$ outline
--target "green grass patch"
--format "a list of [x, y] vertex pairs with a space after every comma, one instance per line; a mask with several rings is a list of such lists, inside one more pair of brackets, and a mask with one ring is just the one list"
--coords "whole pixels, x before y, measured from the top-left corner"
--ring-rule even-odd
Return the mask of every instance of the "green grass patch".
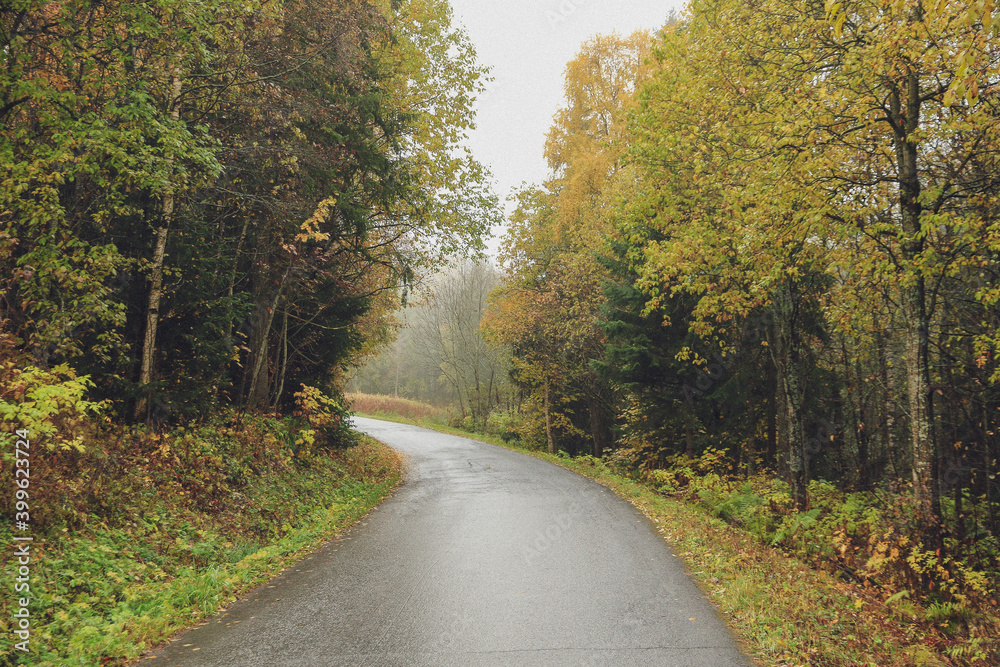
[[[13, 591], [3, 597], [0, 621], [0, 664], [47, 665], [124, 665], [178, 631], [219, 610], [245, 591], [269, 579], [366, 514], [390, 492], [400, 479], [401, 462], [389, 448], [365, 436], [355, 446], [298, 458], [287, 451], [282, 463], [248, 472], [238, 487], [227, 494], [203, 494], [193, 499], [181, 483], [173, 492], [151, 482], [143, 488], [142, 475], [128, 483], [134, 495], [122, 498], [113, 518], [95, 515], [81, 527], [57, 529], [35, 539], [31, 547], [31, 653], [15, 651], [11, 622]], [[12, 583], [17, 563], [4, 553], [5, 578]], [[0, 541], [12, 545], [9, 526], [0, 528]]]

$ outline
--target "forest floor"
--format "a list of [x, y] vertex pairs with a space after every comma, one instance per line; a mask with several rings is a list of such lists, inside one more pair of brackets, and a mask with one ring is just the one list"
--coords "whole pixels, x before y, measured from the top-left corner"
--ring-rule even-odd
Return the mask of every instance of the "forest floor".
[[616, 471], [602, 461], [588, 456], [573, 458], [534, 450], [491, 436], [453, 428], [433, 418], [416, 419], [382, 410], [376, 415], [363, 415], [420, 425], [447, 433], [458, 434], [548, 460], [597, 481], [637, 507], [652, 520], [761, 667], [823, 666], [852, 667], [943, 667], [992, 664], [992, 645], [978, 640], [951, 641], [940, 624], [929, 623], [916, 604], [888, 604], [884, 591], [845, 580], [811, 566], [777, 548], [763, 544], [753, 535], [714, 516], [705, 507], [690, 499], [660, 493], [649, 485]]

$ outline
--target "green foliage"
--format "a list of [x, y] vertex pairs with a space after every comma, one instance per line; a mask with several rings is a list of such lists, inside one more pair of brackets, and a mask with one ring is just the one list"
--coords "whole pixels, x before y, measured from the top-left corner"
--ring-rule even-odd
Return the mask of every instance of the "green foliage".
[[513, 381], [533, 396], [529, 405], [541, 412], [547, 448], [552, 454], [561, 449], [574, 454], [588, 450], [599, 456], [611, 444], [615, 386], [593, 366], [603, 355], [605, 340], [601, 325], [601, 289], [607, 269], [594, 256], [604, 250], [614, 211], [616, 187], [631, 180], [626, 174], [619, 179], [618, 169], [625, 152], [624, 122], [636, 84], [643, 77], [651, 35], [639, 30], [630, 36], [598, 35], [585, 42], [566, 70], [564, 107], [558, 112], [546, 141], [545, 154], [553, 174], [543, 186], [526, 185], [516, 194], [517, 206], [511, 218], [501, 259], [508, 270], [502, 285], [495, 291], [482, 325], [489, 338], [508, 347], [513, 354]]
[[957, 557], [921, 548], [919, 516], [911, 500], [896, 496], [889, 505], [872, 493], [842, 493], [829, 483], [814, 480], [808, 489], [813, 507], [801, 512], [793, 509], [787, 485], [766, 475], [755, 475], [741, 481], [729, 476], [723, 452], [712, 450], [694, 460], [676, 457], [669, 468], [646, 471], [643, 478], [661, 493], [694, 499], [714, 516], [748, 531], [765, 544], [777, 546], [808, 563], [854, 581], [873, 585], [890, 592], [887, 605], [912, 597], [927, 605], [923, 618], [928, 623], [951, 624], [994, 603], [991, 596], [1000, 580], [1000, 554], [994, 554], [985, 564], [987, 569], [977, 569]]
[[315, 1], [210, 3], [173, 0], [158, 3], [43, 3], [30, 1], [0, 13], [0, 45], [5, 55], [0, 87], [0, 309], [18, 343], [40, 369], [68, 363], [95, 383], [99, 397], [110, 399], [117, 413], [156, 421], [193, 419], [221, 403], [289, 407], [299, 383], [321, 386], [340, 382], [346, 361], [378, 337], [401, 286], [419, 269], [437, 265], [443, 248], [480, 248], [499, 210], [485, 171], [471, 156], [456, 157], [456, 147], [472, 124], [472, 103], [485, 75], [464, 32], [453, 26], [446, 1], [365, 4]]
[[485, 429], [486, 433], [498, 437], [504, 442], [508, 443], [522, 441], [522, 429], [524, 421], [524, 415], [520, 411], [514, 410], [495, 410], [489, 414]]
[[320, 442], [316, 448], [322, 450], [345, 446], [354, 442], [354, 432], [349, 429], [350, 410], [343, 395], [332, 398], [313, 386], [302, 385], [302, 389], [295, 394], [297, 409], [295, 414], [306, 419], [311, 429], [304, 429], [295, 441], [299, 448], [295, 455], [306, 457], [316, 444], [316, 435], [322, 436]]
[[89, 332], [97, 342], [91, 353], [108, 358], [116, 351], [126, 313], [111, 285], [119, 271], [136, 267], [106, 235], [113, 220], [140, 212], [144, 205], [135, 193], [153, 198], [194, 188], [220, 172], [215, 153], [217, 142], [200, 123], [186, 123], [170, 116], [172, 102], [164, 95], [171, 69], [192, 66], [196, 58], [205, 69], [235, 65], [219, 52], [232, 45], [228, 22], [217, 20], [230, 12], [254, 11], [255, 3], [214, 8], [182, 0], [153, 5], [111, 1], [96, 12], [85, 3], [24, 3], [17, 12], [4, 12], [3, 48], [6, 62], [0, 80], [4, 105], [0, 133], [0, 223], [6, 243], [0, 244], [0, 259], [7, 268], [0, 290], [19, 335], [39, 360], [55, 355], [65, 359], [82, 354], [81, 336]]
[[[441, 259], [456, 252], [481, 251], [492, 226], [500, 222], [499, 201], [488, 185], [488, 170], [477, 162], [462, 141], [465, 134], [474, 127], [473, 102], [485, 88], [488, 70], [476, 62], [475, 49], [464, 29], [452, 23], [453, 15], [450, 4], [443, 0], [405, 0], [382, 4], [393, 35], [384, 41], [378, 55], [380, 63], [389, 72], [387, 109], [400, 114], [406, 124], [405, 130], [398, 138], [398, 154], [409, 156], [405, 166], [413, 189], [406, 193], [410, 207], [406, 214], [415, 214], [422, 224], [412, 228], [418, 235], [434, 243], [428, 251]], [[409, 247], [409, 253], [425, 252], [420, 247]]]
[[700, 426], [693, 405], [694, 394], [702, 394], [698, 369], [687, 361], [676, 358], [682, 349], [697, 346], [696, 337], [671, 322], [684, 320], [690, 305], [680, 298], [671, 302], [672, 312], [646, 313], [647, 296], [635, 286], [638, 274], [627, 257], [631, 246], [621, 240], [611, 240], [609, 253], [599, 259], [610, 275], [603, 285], [605, 302], [601, 307], [601, 327], [606, 337], [602, 358], [596, 359], [591, 364], [599, 374], [625, 389], [629, 393], [628, 403], [619, 410], [623, 418], [622, 443], [630, 447], [650, 446], [649, 459], [658, 461], [687, 447], [678, 436], [691, 428], [698, 430]]
[[[267, 0], [49, 3], [28, 0], [0, 8], [0, 400], [2, 461], [0, 480], [12, 488], [15, 430], [28, 431], [31, 443], [31, 520], [43, 583], [35, 636], [46, 651], [29, 659], [48, 664], [123, 662], [148, 643], [208, 612], [274, 567], [274, 553], [297, 552], [383, 496], [399, 471], [393, 456], [354, 445], [339, 387], [350, 356], [379, 339], [400, 291], [418, 269], [437, 265], [443, 248], [479, 248], [498, 212], [485, 169], [455, 149], [472, 123], [472, 102], [485, 74], [464, 32], [452, 26], [447, 2], [368, 3]], [[1, 620], [0, 656], [11, 658], [9, 623]], [[291, 407], [300, 386], [297, 418], [262, 417]], [[251, 408], [235, 414], [224, 405]]]
[[87, 376], [78, 377], [68, 365], [60, 365], [48, 370], [29, 365], [21, 367], [15, 359], [3, 358], [0, 363], [0, 447], [4, 461], [11, 465], [14, 460], [15, 430], [26, 430], [31, 446], [40, 446], [48, 452], [71, 450], [81, 452], [85, 451], [85, 437], [93, 432], [93, 423], [107, 406], [102, 402], [89, 401], [84, 397], [92, 383]]

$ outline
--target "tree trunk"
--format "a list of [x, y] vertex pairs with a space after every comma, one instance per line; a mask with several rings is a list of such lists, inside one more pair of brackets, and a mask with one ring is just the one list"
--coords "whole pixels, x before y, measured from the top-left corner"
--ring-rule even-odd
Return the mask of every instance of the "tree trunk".
[[772, 469], [777, 469], [776, 461], [777, 461], [778, 440], [777, 432], [778, 430], [776, 396], [777, 391], [776, 376], [773, 361], [767, 368], [768, 391], [767, 402], [767, 441], [765, 457], [765, 467]]
[[470, 394], [470, 409], [472, 416], [472, 426], [475, 431], [479, 417], [483, 415], [483, 406], [481, 384], [477, 360], [473, 360], [473, 374], [474, 398]]
[[[241, 251], [245, 239], [249, 221], [249, 217], [244, 217], [244, 219], [234, 255], [232, 269], [227, 288], [227, 296], [231, 304], [234, 291]], [[229, 318], [226, 325], [226, 330], [225, 337], [231, 346], [233, 323], [232, 318]]]
[[283, 310], [283, 320], [281, 336], [282, 350], [282, 361], [272, 403], [272, 407], [277, 411], [283, 392], [288, 364], [288, 314], [287, 305]]
[[798, 338], [797, 297], [786, 285], [774, 294], [775, 320], [774, 329], [776, 345], [771, 346], [780, 381], [778, 391], [784, 405], [784, 428], [786, 432], [788, 473], [787, 477], [796, 508], [802, 511], [808, 506], [808, 453], [801, 407], [804, 394], [804, 380], [802, 376], [801, 352]]
[[801, 411], [801, 391], [802, 385], [799, 369], [797, 354], [791, 352], [788, 356], [788, 369], [785, 375], [785, 392], [787, 401], [789, 434], [789, 477], [792, 489], [792, 494], [796, 507], [801, 511], [806, 509], [808, 505], [808, 454], [806, 450], [806, 440]]
[[[145, 331], [143, 341], [139, 381], [140, 387], [145, 388], [153, 381], [153, 360], [155, 353], [156, 338], [163, 281], [163, 264], [168, 233], [168, 225], [166, 221], [158, 230], [156, 244], [154, 250], [150, 290], [147, 307]], [[136, 420], [145, 420], [148, 416], [148, 397], [144, 393], [137, 401], [134, 415]], [[173, 195], [164, 196], [163, 213], [165, 222], [173, 213]]]
[[860, 411], [860, 399], [858, 395], [861, 385], [861, 373], [855, 373], [854, 365], [851, 361], [846, 342], [841, 338], [841, 360], [844, 380], [841, 390], [842, 413], [844, 422], [844, 446], [846, 456], [842, 457], [844, 462], [845, 477], [851, 489], [861, 490], [861, 479], [866, 462], [862, 455], [862, 451], [860, 427], [861, 422]]
[[876, 357], [880, 389], [876, 394], [879, 427], [881, 443], [881, 453], [884, 455], [888, 473], [891, 479], [900, 479], [899, 470], [896, 454], [897, 450], [894, 433], [895, 421], [895, 415], [890, 412], [891, 408], [896, 402], [890, 384], [893, 380], [889, 372], [887, 344], [880, 333], [875, 322], [875, 337]]
[[[150, 289], [147, 307], [145, 328], [140, 366], [139, 385], [143, 392], [152, 381], [160, 303], [162, 295], [164, 260], [169, 228], [174, 215], [175, 203], [175, 195], [171, 189], [163, 194], [161, 224], [157, 231], [157, 238], [154, 250], [150, 280]], [[172, 121], [178, 121], [180, 117], [180, 107], [179, 100], [182, 88], [179, 67], [175, 67], [172, 74], [170, 107], [169, 114]], [[134, 415], [136, 420], [145, 420], [148, 416], [148, 397], [144, 394], [137, 399]], [[173, 161], [170, 157], [168, 163]]]
[[933, 429], [933, 398], [930, 379], [929, 338], [930, 319], [927, 306], [925, 279], [918, 265], [924, 248], [924, 233], [921, 227], [922, 206], [919, 200], [921, 192], [918, 165], [918, 143], [911, 140], [920, 127], [920, 92], [918, 74], [911, 72], [906, 77], [903, 90], [895, 86], [890, 93], [890, 109], [895, 122], [895, 146], [899, 183], [899, 211], [903, 234], [902, 253], [905, 264], [905, 273], [901, 289], [902, 310], [906, 321], [905, 350], [914, 497], [926, 520], [935, 522], [940, 516], [939, 490], [937, 483], [937, 460]]
[[256, 311], [251, 321], [251, 355], [249, 385], [246, 396], [246, 407], [253, 407], [267, 404], [268, 396], [268, 367], [266, 363], [268, 356], [268, 341], [275, 313], [283, 293], [286, 280], [291, 270], [290, 266], [285, 272], [270, 296], [264, 299], [258, 300]]
[[607, 439], [607, 429], [604, 410], [599, 397], [591, 397], [588, 403], [588, 409], [590, 420], [593, 443], [593, 456], [597, 458], [602, 458]]
[[250, 353], [246, 383], [247, 387], [245, 405], [248, 408], [265, 405], [268, 397], [268, 367], [266, 362], [269, 353], [268, 348], [270, 330], [273, 320], [273, 310], [268, 306], [273, 302], [269, 299], [258, 303], [251, 321], [251, 330], [249, 338]]
[[400, 361], [400, 346], [397, 340], [394, 351], [394, 363], [395, 361], [394, 375], [393, 396], [399, 398]]
[[788, 421], [788, 410], [785, 390], [784, 367], [778, 360], [778, 342], [772, 342], [771, 349], [773, 362], [775, 366], [775, 390], [774, 394], [775, 408], [775, 427], [777, 439], [776, 448], [776, 462], [779, 475], [785, 479], [789, 479], [789, 469], [788, 464], [790, 447]]
[[551, 393], [550, 382], [546, 378], [544, 389], [544, 405], [545, 425], [548, 449], [549, 454], [557, 454], [556, 444], [553, 432], [551, 413]]
[[861, 389], [863, 385], [864, 369], [859, 360], [855, 365], [855, 375], [858, 387], [856, 394], [857, 441], [859, 470], [858, 479], [860, 491], [870, 491], [872, 486], [871, 455], [872, 432], [869, 427], [871, 421], [868, 414], [868, 403]]

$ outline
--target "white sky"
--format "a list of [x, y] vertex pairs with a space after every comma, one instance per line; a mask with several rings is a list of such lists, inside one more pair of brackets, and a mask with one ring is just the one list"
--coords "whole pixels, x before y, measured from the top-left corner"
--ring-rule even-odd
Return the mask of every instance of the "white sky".
[[[477, 102], [477, 128], [470, 136], [468, 143], [478, 160], [493, 172], [495, 191], [503, 201], [514, 187], [522, 182], [539, 183], [547, 177], [547, 168], [543, 154], [545, 137], [555, 113], [563, 105], [563, 76], [566, 63], [576, 55], [582, 43], [593, 35], [615, 32], [626, 36], [638, 28], [654, 31], [663, 25], [670, 9], [681, 10], [685, 0], [508, 0], [489, 2], [481, 0], [451, 0], [456, 23], [465, 27], [477, 51], [479, 62], [490, 67], [494, 80]], [[498, 245], [496, 237], [489, 244], [493, 255]]]

